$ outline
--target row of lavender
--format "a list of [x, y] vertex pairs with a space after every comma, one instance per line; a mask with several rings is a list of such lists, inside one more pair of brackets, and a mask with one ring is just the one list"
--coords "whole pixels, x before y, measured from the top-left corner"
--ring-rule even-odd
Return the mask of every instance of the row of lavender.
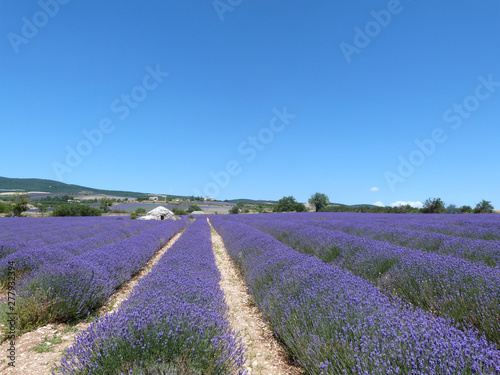
[[[45, 264], [55, 264], [105, 245], [111, 244], [139, 234], [159, 224], [158, 222], [139, 222], [128, 220], [93, 218], [66, 218], [62, 221], [58, 218], [46, 218], [37, 222], [30, 220], [19, 220], [13, 223], [10, 219], [5, 219], [9, 224], [18, 225], [20, 230], [16, 240], [6, 241], [0, 239], [0, 285], [5, 285], [9, 268], [13, 263], [18, 276], [26, 275]], [[4, 219], [1, 219], [0, 226], [5, 224]], [[24, 228], [29, 233], [24, 233]]]
[[[328, 214], [311, 218], [311, 215], [297, 215], [294, 221], [299, 220], [301, 218], [310, 225], [315, 225], [327, 229], [341, 231], [358, 236], [367, 237], [388, 242], [396, 245], [433, 252], [450, 255], [474, 261], [478, 261], [494, 267], [500, 266], [500, 241], [455, 236], [421, 230], [409, 229], [397, 227], [393, 221], [392, 225], [385, 221], [369, 220], [360, 218], [359, 215], [355, 216], [351, 214], [347, 219], [340, 215], [334, 215]], [[282, 215], [275, 218], [288, 219], [289, 215]], [[356, 220], [348, 220], [352, 217], [356, 218]]]
[[[71, 321], [83, 318], [97, 309], [107, 300], [112, 293], [141, 269], [147, 262], [169, 239], [188, 225], [188, 218], [176, 221], [163, 221], [138, 234], [110, 244], [93, 248], [78, 255], [71, 256], [54, 263], [46, 262], [23, 278], [16, 287], [17, 295], [15, 308], [14, 312], [17, 320], [18, 333], [29, 331], [50, 322]], [[0, 306], [0, 319], [5, 321], [9, 317], [6, 303]], [[44, 257], [44, 253], [33, 251], [34, 257]], [[88, 225], [92, 225], [92, 218], [87, 218]]]
[[211, 222], [223, 238], [230, 255], [241, 271], [257, 304], [277, 334], [297, 361], [311, 374], [369, 373], [374, 374], [441, 374], [450, 373], [473, 374], [482, 373], [491, 374], [500, 372], [500, 352], [473, 329], [457, 330], [451, 321], [405, 305], [399, 298], [389, 298], [370, 282], [338, 267], [328, 265], [316, 258], [301, 254], [272, 237], [233, 218], [214, 217]]
[[396, 246], [389, 243], [351, 235], [341, 232], [324, 229], [316, 226], [314, 220], [308, 221], [289, 215], [287, 220], [270, 220], [257, 215], [239, 218], [247, 224], [271, 235], [302, 253], [313, 255], [328, 263], [345, 269], [356, 275], [373, 282], [388, 296], [397, 296], [414, 305], [442, 316], [450, 317], [465, 327], [471, 325], [485, 333], [489, 340], [500, 344], [500, 270], [480, 263], [474, 263], [460, 258]]
[[61, 362], [59, 371], [65, 374], [145, 374], [161, 373], [170, 374], [243, 374], [244, 353], [240, 340], [225, 318], [227, 311], [223, 293], [219, 287], [220, 275], [215, 263], [210, 236], [210, 227], [204, 217], [191, 224], [177, 241], [163, 256], [147, 276], [140, 280], [129, 299], [124, 302], [116, 312], [108, 315], [92, 325], [78, 337]]

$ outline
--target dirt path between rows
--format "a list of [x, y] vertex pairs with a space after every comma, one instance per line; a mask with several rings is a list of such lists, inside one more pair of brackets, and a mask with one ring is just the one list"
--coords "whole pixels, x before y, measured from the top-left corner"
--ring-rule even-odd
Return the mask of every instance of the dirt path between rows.
[[221, 236], [212, 228], [212, 239], [216, 261], [222, 276], [220, 285], [225, 295], [230, 314], [229, 321], [233, 329], [241, 332], [243, 344], [247, 350], [248, 359], [246, 364], [249, 374], [268, 375], [296, 375], [303, 374], [303, 370], [294, 363], [274, 337], [269, 327], [264, 321], [262, 315], [249, 294], [248, 289], [239, 272], [228, 254]]
[[[54, 363], [58, 364], [66, 349], [70, 347], [74, 342], [77, 335], [86, 329], [91, 323], [87, 320], [74, 326], [70, 326], [65, 324], [50, 324], [40, 328], [35, 331], [27, 333], [17, 338], [15, 342], [15, 367], [9, 366], [10, 359], [7, 358], [10, 348], [10, 343], [6, 341], [0, 347], [0, 375], [47, 375], [54, 371]], [[158, 250], [155, 254], [141, 270], [128, 282], [112, 295], [109, 299], [98, 311], [97, 316], [103, 316], [117, 310], [122, 302], [128, 298], [133, 289], [140, 279], [147, 275], [162, 256], [177, 240], [182, 234], [184, 230], [173, 236], [160, 250]]]

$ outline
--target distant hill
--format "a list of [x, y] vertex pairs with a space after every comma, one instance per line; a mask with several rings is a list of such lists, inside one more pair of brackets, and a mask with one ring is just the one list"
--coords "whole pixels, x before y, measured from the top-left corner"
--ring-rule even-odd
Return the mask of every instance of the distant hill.
[[57, 194], [77, 194], [82, 193], [111, 195], [127, 197], [139, 197], [148, 196], [148, 194], [135, 192], [97, 189], [77, 185], [68, 184], [52, 180], [44, 179], [22, 178], [12, 178], [0, 177], [0, 191], [34, 191], [47, 192]]

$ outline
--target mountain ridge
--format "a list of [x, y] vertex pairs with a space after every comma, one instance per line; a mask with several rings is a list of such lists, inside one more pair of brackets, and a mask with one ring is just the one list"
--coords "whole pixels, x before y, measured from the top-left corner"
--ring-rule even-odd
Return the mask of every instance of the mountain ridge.
[[102, 189], [98, 189], [72, 184], [68, 184], [54, 180], [33, 178], [15, 178], [1, 177], [0, 175], [0, 190], [7, 191], [37, 191], [58, 194], [76, 194], [83, 193], [96, 194], [113, 195], [127, 197], [142, 197], [150, 195], [150, 194], [136, 192]]

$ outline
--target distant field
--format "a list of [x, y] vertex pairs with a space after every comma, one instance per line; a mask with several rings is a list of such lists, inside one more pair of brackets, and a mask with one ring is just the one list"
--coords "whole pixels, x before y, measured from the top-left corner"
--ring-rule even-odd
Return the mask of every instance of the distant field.
[[[128, 212], [134, 212], [137, 208], [142, 208], [148, 211], [152, 210], [157, 207], [162, 206], [172, 210], [175, 208], [180, 209], [187, 210], [191, 204], [181, 204], [177, 205], [156, 203], [123, 203], [112, 206], [112, 211], [118, 211], [122, 210]], [[204, 212], [208, 214], [213, 214], [217, 212], [219, 214], [227, 214], [229, 210], [234, 204], [230, 203], [208, 202], [203, 203], [192, 203], [198, 205], [202, 210]]]

